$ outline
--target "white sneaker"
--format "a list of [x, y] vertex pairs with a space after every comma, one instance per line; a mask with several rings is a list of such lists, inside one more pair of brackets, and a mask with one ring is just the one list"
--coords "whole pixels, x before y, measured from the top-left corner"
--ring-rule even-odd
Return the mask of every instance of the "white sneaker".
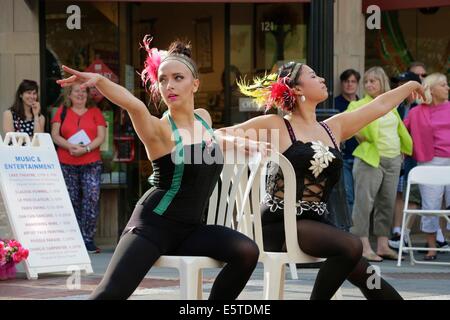
[[[390, 248], [398, 250], [400, 246], [400, 234], [395, 234], [388, 242]], [[408, 242], [406, 241], [406, 237], [404, 237], [404, 246], [408, 246]]]

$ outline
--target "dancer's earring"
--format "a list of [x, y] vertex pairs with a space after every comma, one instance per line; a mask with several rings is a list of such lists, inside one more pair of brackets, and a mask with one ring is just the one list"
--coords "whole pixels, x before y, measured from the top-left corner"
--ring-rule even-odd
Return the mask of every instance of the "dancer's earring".
[[300, 100], [303, 104], [306, 100], [306, 97], [303, 95], [300, 96]]

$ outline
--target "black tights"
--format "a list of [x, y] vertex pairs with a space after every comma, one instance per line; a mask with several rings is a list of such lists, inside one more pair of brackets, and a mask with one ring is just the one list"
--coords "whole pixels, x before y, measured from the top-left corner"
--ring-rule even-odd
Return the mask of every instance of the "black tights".
[[[218, 275], [212, 287], [209, 299], [222, 300], [236, 299], [245, 286], [257, 264], [259, 253], [257, 245], [244, 235], [225, 227], [210, 225], [205, 225], [198, 228], [187, 237], [173, 254], [177, 255], [208, 256], [227, 263]], [[105, 274], [101, 282], [89, 298], [94, 299], [127, 299], [138, 286], [156, 260], [163, 254], [156, 244], [133, 232], [129, 232], [121, 237]]]
[[[337, 228], [321, 222], [307, 219], [297, 220], [298, 241], [303, 252], [309, 255], [317, 257], [328, 258], [323, 263], [318, 273], [310, 299], [319, 299], [323, 300], [331, 298], [346, 279], [361, 290], [364, 296], [368, 299], [381, 299], [394, 300], [402, 298], [394, 288], [382, 278], [378, 278], [379, 281], [374, 281], [374, 271], [366, 259], [362, 257], [362, 244], [359, 238], [349, 233], [342, 231]], [[276, 251], [284, 241], [284, 222], [266, 224], [264, 227], [265, 238], [272, 236], [273, 242], [268, 241], [265, 244], [265, 249], [271, 251]]]

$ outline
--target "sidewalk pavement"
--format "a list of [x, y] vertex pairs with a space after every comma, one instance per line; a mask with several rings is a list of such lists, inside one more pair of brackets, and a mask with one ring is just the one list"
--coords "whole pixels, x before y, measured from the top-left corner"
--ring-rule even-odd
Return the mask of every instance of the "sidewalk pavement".
[[[64, 274], [48, 274], [40, 275], [38, 280], [27, 280], [23, 267], [19, 265], [17, 279], [4, 281], [0, 281], [0, 300], [30, 299], [57, 300], [85, 300], [100, 281], [112, 256], [113, 250], [109, 249], [99, 254], [90, 254], [94, 274], [82, 275], [79, 288], [71, 289], [66, 285], [70, 275]], [[450, 300], [450, 266], [422, 265], [411, 266], [407, 255], [400, 268], [396, 266], [396, 261], [385, 261], [372, 264], [379, 267], [383, 278], [396, 288], [405, 299], [412, 300]], [[178, 273], [176, 269], [162, 268], [154, 268], [150, 271], [130, 298], [134, 300], [179, 300], [179, 284]], [[299, 280], [293, 280], [288, 268], [286, 268], [285, 300], [308, 300], [318, 269], [306, 268], [298, 268]], [[238, 299], [243, 300], [261, 300], [263, 289], [263, 266], [259, 263], [250, 280]], [[365, 299], [359, 290], [346, 281], [341, 289], [344, 300], [356, 300]], [[203, 271], [204, 279], [204, 299], [208, 297], [214, 279], [220, 269], [208, 269]], [[450, 253], [439, 254], [437, 262], [450, 262]], [[424, 254], [417, 253], [416, 259], [420, 259]]]

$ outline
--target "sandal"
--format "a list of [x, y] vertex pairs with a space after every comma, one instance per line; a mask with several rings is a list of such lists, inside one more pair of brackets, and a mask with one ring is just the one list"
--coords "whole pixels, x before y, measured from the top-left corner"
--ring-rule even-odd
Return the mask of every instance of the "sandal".
[[367, 259], [370, 262], [382, 262], [383, 260], [383, 258], [372, 252], [373, 253], [371, 253], [367, 255], [363, 255], [363, 257]]
[[424, 261], [432, 261], [437, 259], [437, 255], [425, 255], [423, 258]]
[[[393, 260], [397, 261], [398, 259], [398, 254], [394, 252], [390, 253], [384, 254], [378, 254], [378, 256], [379, 256], [386, 260]], [[404, 259], [404, 257], [401, 257], [402, 262]]]

